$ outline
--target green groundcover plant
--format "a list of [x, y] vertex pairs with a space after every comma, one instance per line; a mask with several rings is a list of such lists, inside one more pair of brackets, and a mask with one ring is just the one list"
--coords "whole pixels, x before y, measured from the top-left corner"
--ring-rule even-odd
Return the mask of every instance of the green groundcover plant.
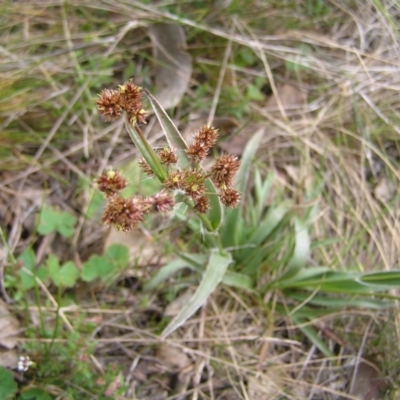
[[[163, 188], [159, 193], [148, 198], [139, 195], [125, 199], [119, 193], [127, 184], [126, 179], [117, 171], [110, 170], [104, 173], [96, 181], [108, 201], [102, 221], [124, 231], [136, 228], [149, 212], [172, 212], [174, 217], [184, 221], [197, 237], [200, 250], [195, 253], [180, 252], [175, 259], [161, 268], [145, 287], [150, 290], [157, 288], [180, 270], [190, 267], [201, 279], [196, 291], [190, 300], [171, 321], [162, 334], [163, 338], [176, 330], [202, 306], [220, 283], [253, 292], [263, 297], [269, 292], [278, 290], [291, 301], [284, 305], [278, 305], [277, 309], [287, 314], [324, 354], [331, 356], [330, 350], [307, 323], [322, 314], [348, 306], [380, 309], [392, 306], [395, 298], [387, 292], [400, 286], [400, 271], [365, 273], [346, 271], [339, 272], [327, 266], [308, 266], [311, 244], [309, 231], [317, 211], [317, 202], [313, 201], [299, 214], [290, 200], [279, 200], [269, 206], [267, 200], [274, 177], [272, 172], [265, 180], [257, 169], [252, 175], [254, 195], [246, 197], [256, 151], [262, 138], [262, 133], [255, 134], [248, 144], [239, 162], [236, 157], [229, 154], [222, 154], [207, 172], [202, 168], [201, 161], [207, 156], [218, 137], [217, 131], [209, 126], [202, 127], [194, 136], [192, 143], [187, 144], [171, 119], [152, 95], [130, 81], [115, 90], [103, 90], [97, 100], [98, 111], [108, 120], [124, 117], [127, 130], [142, 156], [140, 164], [147, 175], [160, 181]], [[145, 112], [142, 105], [142, 93], [147, 96], [169, 145], [161, 150], [155, 151], [144, 136], [140, 127], [145, 121]]]

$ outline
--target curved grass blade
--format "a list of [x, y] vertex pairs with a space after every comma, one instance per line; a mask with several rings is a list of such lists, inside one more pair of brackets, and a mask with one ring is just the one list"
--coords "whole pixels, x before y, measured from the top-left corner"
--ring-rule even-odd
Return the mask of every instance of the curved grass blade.
[[230, 253], [223, 253], [219, 251], [212, 251], [201, 282], [193, 296], [185, 306], [181, 310], [177, 316], [172, 320], [164, 330], [161, 337], [165, 338], [187, 321], [201, 306], [205, 304], [208, 298], [214, 291], [222, 280], [226, 271], [232, 260]]
[[330, 350], [323, 340], [319, 337], [316, 331], [310, 326], [304, 324], [308, 321], [300, 317], [295, 314], [292, 314], [291, 317], [293, 321], [297, 326], [321, 352], [327, 357], [336, 357]]

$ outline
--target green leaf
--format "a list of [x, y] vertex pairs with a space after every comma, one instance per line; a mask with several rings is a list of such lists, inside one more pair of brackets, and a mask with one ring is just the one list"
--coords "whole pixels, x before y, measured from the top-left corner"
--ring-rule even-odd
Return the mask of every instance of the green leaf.
[[310, 250], [310, 240], [306, 224], [302, 221], [295, 217], [295, 246], [293, 254], [291, 258], [288, 263], [286, 270], [284, 274], [280, 279], [288, 279], [295, 275], [299, 270], [305, 266], [307, 258], [309, 254]]
[[[19, 270], [19, 273], [21, 280], [22, 289], [28, 290], [34, 287], [36, 283], [35, 282], [35, 275], [34, 277], [35, 269], [35, 264], [36, 256], [32, 249], [26, 248], [21, 254], [18, 258], [23, 264], [26, 270], [22, 269]], [[32, 273], [30, 275], [29, 271]]]
[[308, 321], [300, 317], [295, 314], [292, 314], [291, 317], [293, 321], [297, 326], [321, 352], [327, 357], [336, 357], [330, 350], [323, 340], [319, 337], [314, 329], [309, 325], [304, 325], [304, 323]]
[[104, 280], [109, 277], [109, 275], [117, 269], [117, 265], [113, 263], [108, 259], [105, 257], [94, 255], [93, 258], [93, 262], [97, 262], [98, 273], [99, 277], [103, 280]]
[[161, 164], [160, 158], [150, 145], [146, 139], [141, 131], [132, 126], [127, 116], [125, 116], [125, 125], [130, 136], [142, 156], [148, 164], [161, 183], [165, 180], [167, 174], [165, 166]]
[[69, 288], [74, 286], [79, 276], [79, 271], [75, 264], [71, 261], [66, 262], [60, 269], [57, 260], [57, 264], [53, 263], [50, 265], [49, 272], [50, 277], [55, 285], [58, 287], [65, 287]]
[[265, 97], [258, 87], [257, 87], [254, 85], [250, 84], [247, 88], [246, 96], [248, 100], [252, 100], [259, 101], [264, 100]]
[[190, 161], [186, 154], [187, 144], [174, 123], [155, 97], [150, 94], [147, 90], [145, 90], [158, 121], [161, 126], [170, 148], [178, 151], [178, 164], [181, 169], [185, 169], [190, 166]]
[[76, 218], [71, 214], [67, 212], [45, 207], [43, 207], [40, 214], [40, 218], [38, 228], [38, 232], [42, 235], [46, 235], [53, 232], [59, 232], [62, 236], [67, 238], [72, 236], [74, 232], [74, 227], [76, 223]]
[[99, 277], [98, 266], [98, 264], [94, 258], [94, 256], [92, 256], [88, 261], [83, 264], [82, 269], [81, 275], [81, 279], [86, 282], [91, 282], [97, 278]]
[[41, 389], [37, 388], [33, 388], [25, 391], [21, 393], [20, 399], [25, 400], [52, 400], [52, 399], [51, 395], [47, 392]]
[[107, 248], [105, 255], [112, 260], [112, 261], [118, 268], [123, 269], [126, 267], [129, 261], [129, 251], [127, 247], [123, 245], [117, 244], [113, 244]]
[[377, 289], [398, 289], [400, 286], [400, 271], [385, 271], [381, 272], [375, 272], [363, 274], [359, 279], [359, 282], [372, 288]]
[[235, 272], [230, 271], [226, 271], [222, 281], [223, 284], [245, 290], [250, 290], [254, 289], [254, 283], [252, 279], [247, 275]]
[[392, 302], [367, 298], [357, 297], [351, 296], [347, 296], [339, 298], [323, 295], [314, 295], [310, 298], [311, 292], [307, 293], [300, 293], [288, 291], [285, 291], [284, 294], [287, 297], [297, 301], [301, 303], [306, 302], [307, 304], [314, 305], [321, 307], [326, 307], [330, 308], [341, 309], [351, 307], [364, 308], [377, 310], [386, 309], [390, 308], [394, 306], [394, 302]]
[[243, 249], [240, 253], [239, 258], [240, 262], [246, 267], [248, 263], [254, 256], [254, 252], [256, 252], [260, 245], [265, 242], [268, 237], [279, 224], [290, 209], [291, 205], [291, 201], [286, 201], [275, 207], [271, 207], [268, 212], [263, 221], [260, 221], [258, 227], [248, 240], [248, 243], [254, 244], [255, 248]]
[[180, 270], [184, 268], [188, 267], [188, 262], [181, 258], [177, 258], [159, 269], [157, 273], [144, 285], [144, 290], [152, 290], [160, 286], [164, 282]]
[[3, 367], [0, 366], [0, 399], [3, 400], [9, 400], [13, 399], [16, 393], [17, 393], [18, 387], [14, 379], [12, 372]]
[[227, 269], [232, 260], [231, 253], [223, 253], [219, 251], [212, 251], [201, 282], [193, 296], [189, 301], [172, 320], [164, 330], [161, 336], [164, 338], [173, 332], [183, 324], [203, 305], [204, 305], [208, 298], [214, 291], [222, 280]]
[[91, 196], [89, 204], [85, 213], [85, 216], [89, 219], [93, 218], [96, 215], [100, 213], [100, 211], [103, 207], [106, 202], [104, 197], [102, 193], [98, 190], [94, 190], [92, 196]]

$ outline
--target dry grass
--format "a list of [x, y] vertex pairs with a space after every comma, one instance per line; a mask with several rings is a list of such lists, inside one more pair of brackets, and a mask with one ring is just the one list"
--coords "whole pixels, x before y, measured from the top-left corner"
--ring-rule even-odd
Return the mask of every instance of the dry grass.
[[[250, 109], [239, 119], [236, 140], [264, 127], [267, 131], [258, 157], [264, 169], [277, 169], [280, 179], [276, 184], [303, 207], [308, 201], [304, 194], [322, 185], [320, 212], [315, 221], [313, 263], [345, 270], [351, 268], [362, 271], [390, 270], [398, 268], [400, 250], [399, 155], [400, 113], [400, 44], [397, 24], [400, 14], [399, 6], [389, 1], [304, 2], [287, 0], [274, 7], [255, 0], [236, 13], [216, 6], [210, 14], [206, 7], [180, 4], [170, 6], [176, 13], [137, 1], [71, 1], [66, 5], [60, 2], [22, 2], [0, 5], [2, 15], [0, 121], [0, 223], [16, 256], [28, 245], [35, 247], [39, 261], [48, 251], [61, 252], [53, 238], [44, 241], [35, 234], [35, 215], [45, 203], [82, 214], [90, 202], [90, 191], [78, 191], [82, 181], [88, 182], [106, 167], [131, 159], [135, 152], [120, 123], [104, 126], [96, 112], [93, 99], [100, 87], [119, 84], [132, 69], [140, 85], [150, 82], [151, 44], [144, 29], [155, 19], [183, 24], [190, 39], [189, 50], [193, 56], [193, 84], [177, 113], [186, 124], [200, 110], [190, 110], [203, 73], [208, 80], [199, 114], [219, 115], [219, 110], [231, 108], [223, 96], [226, 87], [236, 88]], [[82, 296], [77, 310], [63, 309], [63, 324], [73, 330], [73, 313], [87, 313], [87, 318], [101, 321], [93, 335], [98, 344], [93, 363], [101, 370], [107, 362], [123, 365], [130, 398], [149, 399], [373, 399], [359, 390], [361, 359], [382, 370], [368, 379], [372, 387], [385, 379], [392, 388], [385, 398], [398, 398], [397, 334], [400, 322], [395, 314], [344, 310], [312, 321], [337, 358], [327, 359], [274, 309], [275, 302], [285, 301], [275, 294], [268, 303], [222, 288], [200, 313], [164, 343], [168, 355], [161, 354], [157, 335], [166, 301], [163, 295], [151, 297], [119, 287], [112, 289], [96, 288], [89, 298]], [[70, 247], [62, 250], [64, 259], [81, 260], [84, 249], [101, 246], [105, 232], [92, 226], [82, 216]], [[258, 77], [263, 77], [276, 102], [246, 100], [246, 88]], [[234, 62], [245, 50], [254, 55], [254, 62], [244, 66]], [[44, 286], [41, 293], [54, 308], [57, 302]], [[282, 96], [287, 85], [297, 90], [287, 97]], [[3, 251], [0, 266], [4, 268], [7, 254]], [[150, 133], [156, 142], [158, 132]], [[133, 268], [131, 275], [141, 275]], [[54, 316], [50, 306], [45, 311]]]

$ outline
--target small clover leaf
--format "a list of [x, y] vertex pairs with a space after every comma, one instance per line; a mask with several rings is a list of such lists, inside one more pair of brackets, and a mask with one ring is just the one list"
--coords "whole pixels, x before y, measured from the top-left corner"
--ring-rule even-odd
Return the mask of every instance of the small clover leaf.
[[59, 232], [62, 236], [67, 238], [72, 236], [74, 232], [74, 226], [76, 222], [76, 217], [66, 211], [62, 211], [51, 208], [44, 207], [41, 211], [40, 216], [38, 231], [41, 235], [46, 235], [53, 232]]

